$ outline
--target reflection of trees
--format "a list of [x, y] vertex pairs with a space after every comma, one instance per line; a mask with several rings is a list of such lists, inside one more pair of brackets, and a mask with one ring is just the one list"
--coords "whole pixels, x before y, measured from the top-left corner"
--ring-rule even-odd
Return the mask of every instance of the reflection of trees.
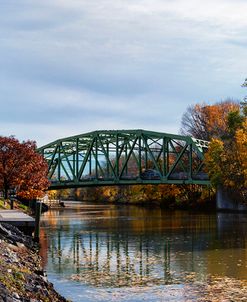
[[[48, 264], [55, 272], [68, 275], [86, 283], [97, 286], [128, 286], [138, 284], [161, 284], [175, 282], [182, 273], [193, 271], [204, 274], [206, 270], [210, 272], [217, 273], [224, 270], [227, 266], [223, 266], [217, 262], [237, 261], [241, 258], [241, 254], [231, 252], [233, 258], [229, 259], [227, 249], [246, 248], [245, 225], [238, 218], [234, 220], [232, 216], [222, 214], [218, 214], [218, 226], [215, 215], [190, 215], [179, 212], [168, 213], [157, 209], [153, 210], [135, 207], [127, 207], [116, 210], [115, 206], [110, 206], [96, 215], [91, 215], [95, 211], [95, 207], [91, 209], [91, 214], [81, 213], [74, 212], [72, 217], [65, 211], [63, 216], [58, 219], [50, 215], [51, 223], [48, 228], [43, 229], [44, 235], [41, 239], [45, 250], [48, 247]], [[46, 255], [43, 249], [42, 255]], [[215, 253], [216, 248], [219, 252]]]
[[90, 284], [101, 286], [102, 285], [112, 285], [119, 286], [135, 284], [143, 284], [152, 283], [159, 284], [171, 282], [173, 277], [170, 271], [170, 242], [166, 241], [159, 250], [154, 251], [150, 248], [149, 240], [146, 240], [142, 235], [132, 238], [127, 234], [87, 233], [76, 233], [68, 240], [63, 240], [61, 232], [58, 230], [55, 237], [51, 237], [49, 250], [51, 264], [56, 272], [62, 273], [67, 270], [72, 274], [77, 274], [77, 278]]
[[[202, 229], [215, 227], [215, 221], [213, 222], [203, 216], [202, 219], [184, 221], [184, 216], [179, 213], [171, 214], [167, 215], [159, 209], [154, 210], [135, 207], [126, 207], [125, 213], [120, 214], [129, 217], [136, 218], [125, 220], [123, 226], [123, 220], [119, 218], [120, 211], [116, 211], [115, 206], [102, 210], [101, 217], [112, 218], [110, 219], [101, 219], [99, 229], [94, 232], [81, 232], [73, 225], [68, 225], [69, 217], [65, 216], [62, 220], [49, 216], [49, 220], [51, 219], [52, 225], [61, 224], [56, 231], [49, 236], [49, 250], [52, 266], [59, 272], [67, 270], [72, 273], [82, 274], [81, 273], [93, 274], [101, 272], [105, 274], [115, 274], [118, 280], [122, 280], [124, 274], [127, 279], [131, 275], [139, 276], [140, 281], [147, 278], [152, 279], [156, 276], [156, 282], [162, 278], [162, 282], [168, 282], [172, 277], [171, 271], [191, 269], [191, 258], [186, 262], [180, 261], [180, 255], [177, 255], [176, 249], [194, 252], [194, 249], [201, 249], [207, 239], [204, 235], [204, 241], [200, 239]], [[171, 243], [169, 238], [169, 234], [174, 233], [175, 229], [179, 231], [175, 249], [171, 249]], [[95, 228], [95, 220], [91, 219], [87, 221], [87, 229]], [[188, 231], [190, 235], [188, 243], [183, 244]], [[110, 232], [102, 233], [101, 229], [111, 230]], [[165, 229], [168, 234], [162, 234]], [[171, 254], [172, 256], [172, 269], [171, 266]], [[186, 223], [186, 229], [183, 228]]]

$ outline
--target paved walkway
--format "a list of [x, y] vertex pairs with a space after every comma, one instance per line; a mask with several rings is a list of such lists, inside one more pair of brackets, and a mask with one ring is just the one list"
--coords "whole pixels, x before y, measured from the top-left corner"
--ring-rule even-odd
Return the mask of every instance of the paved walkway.
[[7, 223], [20, 227], [34, 227], [35, 225], [35, 219], [28, 215], [18, 210], [0, 210], [0, 222], [4, 222]]

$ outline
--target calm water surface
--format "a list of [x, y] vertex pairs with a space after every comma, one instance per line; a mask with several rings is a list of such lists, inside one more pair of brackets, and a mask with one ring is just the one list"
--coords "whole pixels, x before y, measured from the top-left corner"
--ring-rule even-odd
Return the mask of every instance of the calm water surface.
[[[59, 210], [51, 210], [42, 217], [41, 242], [41, 253], [44, 265], [49, 279], [54, 285], [58, 292], [73, 301], [168, 301], [187, 301], [190, 289], [186, 281], [191, 274], [201, 283], [209, 275], [217, 275], [247, 280], [247, 215], [223, 213], [211, 214], [191, 213], [179, 211], [172, 212], [155, 208], [148, 208], [125, 205], [120, 206], [83, 203], [77, 205], [73, 203], [67, 208]], [[189, 297], [192, 302], [198, 297]]]

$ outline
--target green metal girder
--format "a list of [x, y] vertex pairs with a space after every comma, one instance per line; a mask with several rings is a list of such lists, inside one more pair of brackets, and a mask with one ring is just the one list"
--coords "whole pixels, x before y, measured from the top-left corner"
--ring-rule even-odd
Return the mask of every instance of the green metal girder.
[[158, 132], [148, 131], [139, 129], [137, 130], [108, 130], [96, 131], [57, 140], [38, 149], [47, 161], [49, 168], [49, 178], [51, 182], [50, 189], [57, 188], [64, 188], [103, 185], [150, 184], [168, 183], [179, 184], [200, 184], [209, 185], [209, 178], [203, 170], [204, 153], [206, 152], [209, 143], [205, 141], [187, 136], [176, 135]]

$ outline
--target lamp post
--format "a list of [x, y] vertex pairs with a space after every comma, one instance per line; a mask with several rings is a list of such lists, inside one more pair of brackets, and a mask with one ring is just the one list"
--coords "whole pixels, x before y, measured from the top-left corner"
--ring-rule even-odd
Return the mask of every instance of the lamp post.
[[16, 198], [16, 188], [12, 188], [14, 189], [10, 189], [9, 191], [10, 203], [10, 207], [12, 211], [14, 208], [14, 201]]
[[35, 213], [35, 225], [34, 236], [34, 240], [37, 242], [39, 242], [40, 232], [40, 220], [42, 208], [42, 199], [38, 199], [36, 200]]

